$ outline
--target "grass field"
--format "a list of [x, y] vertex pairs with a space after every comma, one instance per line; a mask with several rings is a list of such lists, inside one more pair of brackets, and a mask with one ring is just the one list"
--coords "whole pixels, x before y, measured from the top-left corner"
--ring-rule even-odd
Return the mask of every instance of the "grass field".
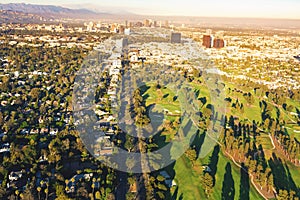
[[285, 126], [287, 131], [290, 136], [294, 136], [299, 142], [300, 140], [300, 126], [296, 125], [292, 125], [290, 124]]
[[300, 187], [300, 171], [299, 167], [297, 167], [289, 163], [287, 165], [289, 169], [290, 174], [291, 173], [293, 180], [299, 189]]
[[169, 114], [165, 116], [165, 119], [171, 120], [171, 121], [175, 119], [175, 117], [171, 115], [179, 115], [180, 117], [181, 110], [179, 101], [175, 99], [175, 94], [171, 89], [167, 88], [156, 89], [153, 84], [147, 84], [148, 88], [143, 95], [144, 98], [146, 98], [146, 106], [155, 105], [156, 110], [153, 110], [160, 113], [162, 113], [167, 110]]
[[[181, 197], [185, 200], [207, 199], [204, 191], [201, 186], [201, 175], [193, 170], [190, 162], [184, 155], [179, 159], [178, 159], [175, 165], [175, 180], [178, 186], [178, 191], [177, 200]], [[240, 168], [237, 167], [224, 156], [219, 152], [219, 160], [217, 166], [217, 172], [215, 177], [216, 179], [216, 183], [213, 189], [213, 192], [209, 199], [221, 199], [225, 171], [225, 167], [228, 162], [230, 162], [232, 169], [232, 177], [234, 181], [235, 195], [235, 199], [239, 199], [240, 195], [240, 179], [241, 181], [240, 172]], [[250, 184], [249, 195], [250, 199], [258, 200], [259, 199], [263, 199], [256, 191], [254, 187]], [[205, 158], [197, 161], [201, 165], [207, 164], [209, 159], [209, 155]]]
[[[175, 176], [174, 179], [176, 182], [178, 187], [176, 192], [177, 196], [176, 199], [192, 200], [207, 199], [201, 183], [202, 167], [204, 165], [208, 165], [211, 153], [204, 158], [196, 160], [196, 167], [192, 165], [188, 158], [184, 155], [179, 158], [176, 162], [174, 168], [170, 169], [170, 175], [174, 169]], [[156, 89], [150, 83], [149, 86], [142, 96], [147, 97], [146, 102], [147, 106], [154, 104], [158, 112], [163, 112], [167, 111], [172, 114], [180, 114], [181, 112], [180, 102], [176, 98], [175, 93], [169, 88]], [[231, 165], [231, 175], [234, 182], [234, 186], [235, 192], [234, 199], [240, 199], [240, 193], [241, 173], [240, 168], [236, 166], [220, 152], [215, 177], [215, 185], [212, 194], [209, 199], [222, 199], [222, 192], [224, 177], [226, 171], [225, 167], [229, 162]], [[243, 95], [239, 93], [235, 94], [226, 94], [226, 97], [229, 97], [233, 100], [231, 104], [237, 100], [244, 105], [244, 112], [239, 111], [228, 106], [226, 115], [228, 116], [232, 115], [239, 118], [239, 120], [246, 120], [251, 122], [254, 120], [258, 122], [262, 122], [261, 110], [259, 103], [262, 99], [252, 93], [254, 96], [254, 103], [249, 105]], [[266, 133], [256, 137], [257, 143], [261, 144], [265, 152], [266, 160], [270, 159], [274, 151], [271, 140]], [[199, 91], [199, 97], [206, 97], [207, 102], [206, 105], [210, 103], [214, 104], [215, 102], [211, 102], [210, 90], [205, 85], [201, 85], [194, 83], [189, 83], [190, 86]], [[291, 163], [287, 165], [292, 178], [296, 185], [300, 188], [300, 174], [299, 167], [295, 167]], [[280, 106], [275, 109], [275, 105], [271, 115], [273, 118], [277, 118], [277, 108], [286, 121], [290, 121], [292, 116]], [[293, 124], [288, 124], [286, 127], [289, 134], [294, 136], [300, 141], [300, 133], [295, 131], [300, 131], [300, 126]], [[260, 195], [250, 183], [249, 191], [248, 193], [249, 199], [263, 199]], [[299, 103], [288, 100], [287, 103], [299, 108]], [[165, 115], [165, 119], [172, 121], [176, 118], [171, 115]], [[226, 84], [226, 89], [231, 88], [235, 88], [235, 86], [230, 84]], [[165, 140], [172, 139], [167, 134]]]

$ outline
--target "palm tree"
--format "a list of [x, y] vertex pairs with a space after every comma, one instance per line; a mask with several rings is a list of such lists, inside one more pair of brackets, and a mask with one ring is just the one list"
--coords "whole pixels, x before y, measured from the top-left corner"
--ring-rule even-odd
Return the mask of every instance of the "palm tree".
[[46, 187], [44, 191], [46, 195], [46, 198], [45, 199], [47, 200], [48, 198], [49, 189], [47, 188]]
[[49, 191], [49, 182], [46, 183], [47, 188], [45, 189], [46, 199], [47, 200], [48, 199]]
[[41, 187], [37, 187], [38, 194], [39, 198], [39, 200], [41, 199], [40, 194], [42, 188]]
[[93, 192], [92, 190], [92, 194], [94, 197], [94, 192], [95, 186], [96, 178], [93, 178], [92, 181], [93, 182], [91, 188], [92, 186]]
[[17, 200], [20, 193], [19, 190], [17, 190], [15, 192], [16, 196], [15, 196], [16, 198]]

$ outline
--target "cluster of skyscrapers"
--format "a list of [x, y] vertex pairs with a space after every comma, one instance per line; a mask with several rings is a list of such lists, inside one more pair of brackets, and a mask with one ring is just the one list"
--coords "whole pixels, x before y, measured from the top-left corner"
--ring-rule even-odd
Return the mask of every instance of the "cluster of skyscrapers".
[[220, 38], [216, 38], [212, 35], [204, 35], [203, 38], [203, 46], [207, 48], [222, 48], [226, 46], [226, 44], [224, 40], [225, 39]]
[[141, 21], [135, 22], [128, 22], [126, 19], [125, 23], [125, 27], [129, 28], [136, 27], [169, 27], [169, 21], [167, 20], [163, 22], [161, 21], [157, 21], [149, 19], [145, 19], [142, 23]]

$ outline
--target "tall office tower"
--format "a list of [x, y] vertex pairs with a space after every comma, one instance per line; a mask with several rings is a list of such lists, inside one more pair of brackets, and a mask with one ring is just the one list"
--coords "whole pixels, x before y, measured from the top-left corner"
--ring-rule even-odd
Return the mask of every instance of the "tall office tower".
[[217, 38], [215, 40], [214, 38], [213, 47], [216, 48], [223, 48], [225, 45], [225, 43], [223, 39]]
[[141, 22], [136, 22], [135, 25], [137, 27], [142, 27], [143, 25], [143, 23]]
[[203, 46], [205, 46], [207, 48], [211, 48], [212, 46], [212, 36], [210, 35], [204, 35], [203, 38]]
[[112, 32], [115, 32], [117, 27], [115, 24], [112, 24], [110, 28], [111, 33]]
[[157, 21], [154, 21], [153, 24], [154, 27], [157, 27]]
[[124, 33], [126, 35], [130, 35], [131, 33], [131, 29], [129, 28], [125, 28]]
[[128, 21], [126, 19], [125, 24], [125, 28], [128, 28]]
[[162, 25], [162, 21], [159, 21], [159, 26], [161, 29]]
[[144, 22], [144, 26], [146, 27], [150, 27], [150, 20], [146, 19]]
[[171, 35], [171, 43], [181, 43], [181, 33], [174, 33], [174, 31]]
[[122, 43], [122, 47], [123, 49], [128, 47], [128, 38], [123, 38]]
[[212, 34], [212, 30], [210, 29], [206, 29], [206, 35], [211, 35]]
[[119, 30], [120, 35], [121, 34], [124, 34], [125, 28], [123, 25], [120, 25], [118, 30]]
[[169, 27], [169, 21], [167, 19], [165, 22], [165, 27]]

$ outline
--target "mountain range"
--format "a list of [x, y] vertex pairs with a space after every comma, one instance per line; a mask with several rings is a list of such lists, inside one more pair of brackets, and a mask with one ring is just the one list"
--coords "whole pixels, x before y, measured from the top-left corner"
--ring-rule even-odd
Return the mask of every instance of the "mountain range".
[[8, 4], [0, 4], [0, 10], [5, 11], [10, 11], [26, 13], [35, 14], [43, 17], [50, 18], [70, 18], [75, 19], [80, 17], [80, 19], [99, 18], [104, 16], [102, 15], [111, 15], [108, 13], [95, 12], [87, 9], [71, 9], [59, 6], [49, 5], [37, 5], [21, 3], [10, 3]]
[[[230, 28], [237, 28], [241, 27], [246, 28], [251, 28], [256, 27], [267, 29], [287, 29], [285, 28], [296, 30], [300, 29], [300, 20], [276, 19], [266, 19], [244, 18], [209, 17], [199, 17], [177, 16], [155, 16], [139, 15], [128, 12], [122, 8], [114, 7], [112, 8], [98, 7], [94, 5], [84, 4], [71, 4], [66, 6], [72, 8], [66, 8], [61, 6], [49, 5], [39, 5], [20, 3], [0, 4], [0, 23], [37, 23], [63, 19], [96, 21], [94, 20], [103, 20], [115, 22], [124, 22], [126, 19], [131, 21], [138, 20], [151, 19], [159, 21], [167, 20], [180, 25], [183, 24], [193, 24], [200, 27], [207, 27], [214, 26]], [[77, 9], [79, 8], [85, 8], [83, 9]]]

